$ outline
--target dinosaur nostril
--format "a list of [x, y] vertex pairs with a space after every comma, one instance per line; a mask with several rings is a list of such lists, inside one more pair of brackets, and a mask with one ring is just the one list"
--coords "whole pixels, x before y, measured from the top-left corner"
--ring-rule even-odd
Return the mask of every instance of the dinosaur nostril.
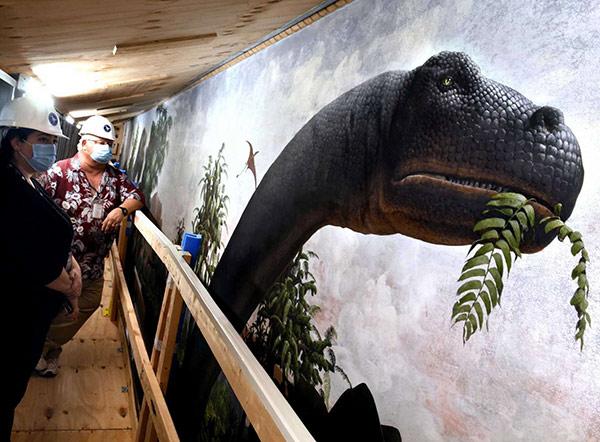
[[532, 115], [530, 121], [531, 126], [541, 126], [545, 128], [550, 131], [558, 129], [559, 125], [564, 124], [564, 117], [561, 111], [553, 107], [547, 106], [543, 106], [535, 111]]

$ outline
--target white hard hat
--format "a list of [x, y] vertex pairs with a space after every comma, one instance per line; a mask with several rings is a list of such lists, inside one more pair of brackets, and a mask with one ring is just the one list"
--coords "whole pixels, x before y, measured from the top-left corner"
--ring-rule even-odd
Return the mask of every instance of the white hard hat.
[[102, 116], [96, 115], [89, 118], [83, 122], [79, 134], [82, 135], [89, 134], [100, 138], [107, 139], [113, 141], [115, 140], [114, 131], [114, 127], [112, 123], [106, 118]]
[[22, 96], [13, 100], [5, 105], [0, 112], [0, 126], [9, 127], [33, 129], [44, 133], [68, 139], [62, 132], [60, 124], [60, 120], [57, 112], [52, 105], [38, 101], [26, 96]]

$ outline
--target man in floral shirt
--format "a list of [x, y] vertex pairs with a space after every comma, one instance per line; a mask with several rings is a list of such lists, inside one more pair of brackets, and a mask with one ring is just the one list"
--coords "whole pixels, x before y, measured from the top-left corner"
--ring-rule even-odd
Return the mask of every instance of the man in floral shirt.
[[108, 163], [112, 157], [111, 147], [114, 140], [114, 127], [105, 117], [94, 116], [84, 122], [80, 131], [81, 138], [78, 145], [78, 153], [73, 157], [56, 163], [38, 179], [51, 197], [69, 216], [73, 225], [74, 233], [72, 252], [81, 267], [83, 285], [79, 305], [79, 318], [71, 320], [60, 314], [53, 322], [48, 335], [42, 358], [35, 369], [42, 376], [55, 376], [57, 372], [57, 362], [63, 345], [71, 339], [98, 307], [101, 300], [103, 285], [104, 259], [107, 255], [123, 218], [144, 206], [144, 196], [123, 173]]

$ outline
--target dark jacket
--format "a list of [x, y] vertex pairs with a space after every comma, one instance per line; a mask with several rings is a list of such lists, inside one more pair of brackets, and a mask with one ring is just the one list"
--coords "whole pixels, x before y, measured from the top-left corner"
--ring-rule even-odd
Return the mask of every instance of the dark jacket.
[[6, 374], [0, 375], [0, 441], [8, 440], [15, 407], [24, 395], [31, 372], [40, 357], [49, 325], [65, 301], [65, 296], [44, 286], [59, 276], [69, 259], [73, 232], [70, 221], [58, 206], [49, 198], [38, 184], [33, 187], [27, 182], [18, 169], [10, 164], [0, 164], [0, 304], [3, 313], [0, 322], [0, 334], [7, 358], [5, 366]]

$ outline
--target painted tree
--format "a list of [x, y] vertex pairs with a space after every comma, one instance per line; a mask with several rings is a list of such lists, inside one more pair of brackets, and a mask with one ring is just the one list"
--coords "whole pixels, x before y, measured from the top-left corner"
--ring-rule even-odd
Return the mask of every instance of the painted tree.
[[[229, 199], [225, 192], [225, 186], [222, 181], [227, 175], [227, 165], [223, 156], [224, 144], [222, 144], [215, 159], [211, 156], [208, 157], [208, 163], [203, 166], [204, 174], [199, 183], [201, 187], [200, 194], [200, 205], [193, 210], [192, 229], [193, 233], [202, 235], [202, 243], [200, 252], [194, 267], [194, 271], [204, 285], [208, 285], [218, 262], [223, 244], [221, 239], [223, 231], [226, 226], [227, 206]], [[191, 314], [186, 310], [184, 314], [181, 336], [182, 344], [178, 350], [178, 359], [181, 365], [184, 359], [185, 347], [187, 346], [192, 326]]]
[[173, 123], [173, 119], [168, 114], [167, 108], [161, 105], [156, 108], [156, 117], [151, 126], [148, 145], [145, 151], [145, 159], [141, 176], [141, 187], [148, 199], [155, 188], [166, 157], [169, 145], [169, 132]]
[[319, 257], [311, 251], [305, 252], [301, 249], [296, 255], [290, 266], [272, 287], [258, 308], [256, 321], [249, 328], [246, 341], [251, 349], [268, 373], [281, 373], [281, 378], [277, 380], [285, 393], [293, 385], [297, 385], [302, 381], [317, 388], [327, 404], [329, 393], [329, 384], [327, 375], [331, 372], [338, 372], [350, 384], [345, 372], [337, 365], [332, 345], [336, 336], [334, 327], [330, 326], [322, 336], [313, 321], [316, 314], [320, 311], [320, 306], [309, 304], [307, 296], [314, 296], [317, 292], [316, 281], [309, 267], [309, 259]]
[[223, 181], [227, 174], [227, 165], [223, 156], [224, 144], [222, 144], [215, 159], [209, 156], [208, 164], [204, 166], [204, 174], [201, 180], [200, 205], [194, 209], [192, 224], [193, 233], [202, 234], [202, 248], [194, 270], [204, 284], [208, 285], [220, 257], [220, 251], [223, 245], [221, 239], [223, 231], [226, 227], [227, 206], [230, 198], [225, 194], [225, 185]]

